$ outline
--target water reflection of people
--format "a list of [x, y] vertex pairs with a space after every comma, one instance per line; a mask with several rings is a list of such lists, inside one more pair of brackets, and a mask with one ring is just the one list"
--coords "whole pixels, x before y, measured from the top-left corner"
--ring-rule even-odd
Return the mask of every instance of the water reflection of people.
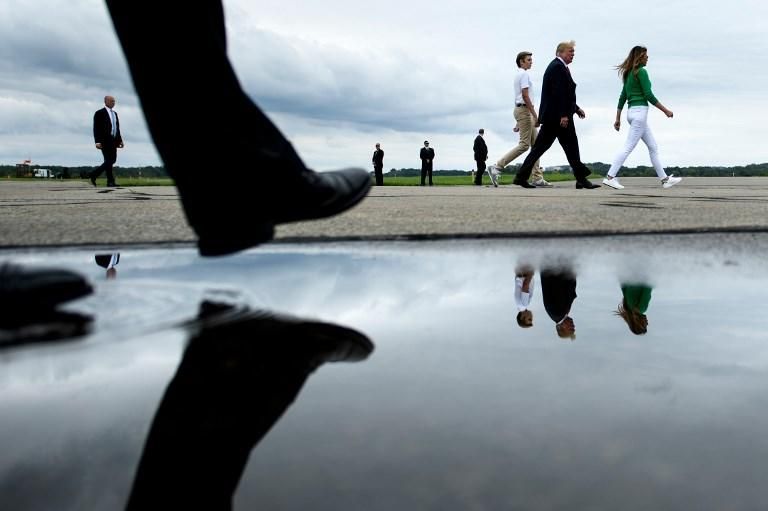
[[652, 287], [645, 284], [629, 283], [622, 283], [621, 288], [623, 297], [621, 302], [615, 312], [618, 316], [622, 317], [627, 324], [631, 332], [637, 335], [644, 335], [647, 331], [648, 320], [645, 314], [649, 305], [651, 297]]
[[356, 361], [365, 359], [373, 350], [373, 343], [362, 333], [337, 325], [203, 302], [199, 319], [190, 326], [196, 330], [185, 351], [176, 373], [169, 384], [158, 408], [145, 444], [126, 509], [231, 509], [233, 496], [252, 449], [268, 432], [295, 399], [309, 375], [325, 362]]
[[522, 328], [529, 328], [533, 326], [533, 313], [529, 308], [531, 300], [533, 296], [535, 287], [534, 274], [534, 269], [531, 265], [523, 263], [518, 266], [515, 271], [515, 290], [514, 294], [516, 305], [518, 310], [517, 317], [517, 323]]
[[562, 265], [553, 267], [542, 268], [540, 275], [543, 301], [546, 312], [556, 324], [556, 330], [559, 337], [575, 339], [575, 325], [570, 313], [573, 302], [577, 296], [576, 291], [576, 279], [574, 271], [570, 267]]
[[117, 273], [116, 266], [119, 262], [120, 258], [120, 253], [109, 253], [107, 254], [96, 254], [95, 257], [96, 264], [106, 269], [106, 278], [109, 280], [117, 278]]

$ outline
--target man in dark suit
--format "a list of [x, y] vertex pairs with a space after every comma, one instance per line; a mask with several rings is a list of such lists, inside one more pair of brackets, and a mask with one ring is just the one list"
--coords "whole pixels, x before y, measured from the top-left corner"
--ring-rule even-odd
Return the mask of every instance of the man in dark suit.
[[105, 96], [104, 101], [105, 107], [95, 112], [93, 120], [93, 132], [96, 148], [101, 150], [104, 160], [101, 166], [89, 174], [89, 178], [93, 186], [96, 186], [96, 178], [106, 171], [107, 177], [107, 187], [117, 187], [112, 170], [117, 157], [117, 149], [124, 147], [123, 141], [121, 135], [118, 115], [113, 109], [116, 102], [114, 97], [110, 96]]
[[[482, 185], [482, 178], [485, 171], [485, 164], [488, 154], [488, 149], [483, 137], [484, 135], [484, 129], [480, 128], [478, 134], [474, 141], [473, 147], [474, 157], [477, 169], [475, 174], [474, 185]], [[495, 180], [495, 175], [491, 175], [494, 187], [498, 186]]]
[[424, 147], [420, 151], [420, 156], [422, 164], [421, 167], [421, 186], [424, 186], [427, 174], [429, 178], [429, 186], [433, 185], [432, 173], [433, 169], [434, 149], [429, 146], [429, 141], [424, 141]]
[[581, 162], [577, 137], [572, 115], [577, 114], [581, 119], [585, 118], [585, 112], [576, 104], [576, 84], [572, 79], [568, 65], [572, 62], [575, 52], [575, 41], [567, 41], [559, 44], [556, 51], [556, 57], [548, 66], [543, 77], [539, 117], [541, 128], [533, 147], [518, 171], [513, 183], [524, 188], [536, 188], [528, 182], [533, 165], [551, 146], [556, 138], [563, 149], [576, 179], [576, 189], [593, 189], [601, 186], [590, 182], [587, 177], [592, 172]]
[[105, 0], [126, 60], [148, 128], [165, 169], [174, 181], [188, 222], [197, 235], [199, 252], [204, 256], [220, 256], [244, 250], [273, 239], [276, 225], [329, 217], [349, 209], [365, 198], [371, 186], [370, 172], [361, 168], [347, 168], [335, 171], [316, 172], [305, 165], [289, 141], [244, 91], [228, 57], [224, 10], [220, 0], [193, 2], [184, 7], [184, 23], [179, 23], [179, 6], [172, 2]]
[[575, 339], [575, 325], [570, 315], [573, 302], [577, 296], [576, 291], [576, 278], [572, 269], [564, 266], [555, 266], [541, 269], [540, 276], [543, 302], [546, 312], [555, 323], [558, 337]]
[[380, 144], [376, 142], [375, 149], [372, 159], [374, 170], [376, 185], [381, 187], [383, 184], [383, 165], [384, 151], [380, 148]]

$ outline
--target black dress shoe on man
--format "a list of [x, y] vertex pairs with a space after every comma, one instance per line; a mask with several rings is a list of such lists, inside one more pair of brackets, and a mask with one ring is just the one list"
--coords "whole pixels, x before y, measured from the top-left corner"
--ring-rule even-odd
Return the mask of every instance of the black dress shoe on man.
[[526, 181], [519, 180], [513, 180], [512, 184], [525, 188], [527, 188], [532, 189], [537, 187], [531, 184]]
[[575, 185], [576, 189], [593, 189], [601, 187], [601, 185], [593, 183], [586, 179], [582, 181], [577, 181]]
[[96, 178], [91, 174], [89, 174], [89, 179], [92, 185], [95, 187], [97, 186], [96, 183]]

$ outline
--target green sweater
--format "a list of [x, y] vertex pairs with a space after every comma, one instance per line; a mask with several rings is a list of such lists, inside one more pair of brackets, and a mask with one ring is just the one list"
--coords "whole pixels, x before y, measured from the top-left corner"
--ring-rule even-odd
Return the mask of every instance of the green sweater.
[[618, 110], [622, 110], [627, 101], [630, 107], [635, 106], [647, 106], [649, 102], [654, 105], [659, 102], [653, 94], [651, 88], [651, 83], [644, 65], [638, 69], [637, 77], [631, 70], [625, 82], [620, 95], [618, 106]]
[[624, 298], [630, 308], [644, 314], [647, 310], [651, 297], [652, 288], [649, 286], [641, 284], [624, 284], [621, 287]]

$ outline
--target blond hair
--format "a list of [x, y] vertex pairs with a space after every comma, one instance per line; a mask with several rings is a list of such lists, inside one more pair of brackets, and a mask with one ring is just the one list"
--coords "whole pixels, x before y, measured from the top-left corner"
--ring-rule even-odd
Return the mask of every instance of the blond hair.
[[568, 40], [570, 41], [566, 41], [560, 42], [557, 46], [556, 51], [556, 55], [558, 55], [568, 49], [574, 48], [576, 44], [574, 40]]

